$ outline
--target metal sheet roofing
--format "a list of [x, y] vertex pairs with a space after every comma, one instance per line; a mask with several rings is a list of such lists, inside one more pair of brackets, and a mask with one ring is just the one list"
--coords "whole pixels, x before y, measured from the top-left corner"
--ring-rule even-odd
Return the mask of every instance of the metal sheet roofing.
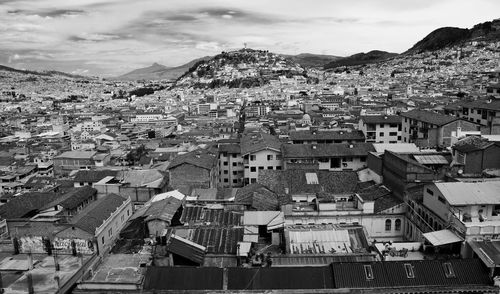
[[144, 290], [221, 290], [223, 287], [223, 268], [207, 267], [148, 267], [145, 274], [144, 285]]
[[496, 267], [500, 265], [500, 241], [468, 241], [469, 244], [473, 250], [483, 262], [487, 267], [491, 268]]
[[463, 205], [494, 204], [500, 204], [500, 181], [488, 181], [490, 182], [468, 183], [458, 182], [438, 183], [434, 183], [441, 193], [446, 199], [450, 205], [455, 206]]
[[439, 246], [463, 241], [463, 239], [451, 231], [446, 229], [445, 230], [441, 230], [422, 234], [424, 235], [422, 236], [429, 241], [433, 246]]
[[422, 164], [431, 164], [429, 165], [436, 164], [449, 164], [448, 160], [442, 155], [416, 155], [412, 156], [414, 157], [416, 161]]

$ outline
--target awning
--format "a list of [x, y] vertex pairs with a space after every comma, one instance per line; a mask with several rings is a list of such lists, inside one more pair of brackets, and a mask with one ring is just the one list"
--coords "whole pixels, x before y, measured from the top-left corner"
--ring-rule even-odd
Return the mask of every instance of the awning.
[[247, 256], [251, 248], [252, 242], [238, 242], [239, 250], [239, 256]]
[[463, 241], [463, 239], [451, 231], [446, 229], [444, 230], [436, 231], [422, 234], [424, 235], [422, 236], [434, 246], [439, 246]]
[[487, 267], [491, 268], [495, 267], [500, 266], [500, 241], [468, 241], [469, 244], [473, 250], [483, 262]]

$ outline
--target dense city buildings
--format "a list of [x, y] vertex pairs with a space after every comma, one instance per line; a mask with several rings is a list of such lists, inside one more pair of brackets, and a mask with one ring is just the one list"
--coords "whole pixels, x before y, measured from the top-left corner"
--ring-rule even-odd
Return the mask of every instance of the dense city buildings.
[[[373, 52], [362, 55], [364, 59], [279, 54], [245, 47], [193, 61], [173, 78], [164, 78], [171, 69], [157, 64], [117, 78], [98, 78], [52, 72], [23, 71], [0, 66], [0, 287], [7, 293], [145, 293], [214, 292], [338, 293], [498, 293], [500, 258], [500, 63], [499, 20], [494, 20], [465, 39], [429, 49], [420, 43], [404, 54]], [[222, 18], [246, 17], [237, 12]], [[375, 63], [365, 59], [374, 54], [379, 56]]]

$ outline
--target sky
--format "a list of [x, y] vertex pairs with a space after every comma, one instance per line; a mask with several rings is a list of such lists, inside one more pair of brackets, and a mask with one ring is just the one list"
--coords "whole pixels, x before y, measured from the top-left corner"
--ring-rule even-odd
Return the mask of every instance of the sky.
[[148, 66], [155, 62], [168, 66], [178, 66], [197, 58], [245, 47], [267, 50], [277, 53], [288, 54], [310, 53], [343, 56], [374, 50], [381, 50], [399, 53], [404, 52], [432, 31], [445, 26], [469, 28], [478, 23], [500, 18], [500, 0], [284, 0], [54, 0], [0, 0], [0, 64], [22, 69], [57, 70], [78, 74], [108, 77], [123, 74], [131, 70]]

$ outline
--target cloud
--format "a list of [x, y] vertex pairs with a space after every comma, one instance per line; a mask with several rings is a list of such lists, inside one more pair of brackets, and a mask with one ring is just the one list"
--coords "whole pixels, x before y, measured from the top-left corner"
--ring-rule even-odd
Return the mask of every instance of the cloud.
[[66, 9], [44, 10], [24, 10], [18, 9], [16, 10], [10, 10], [9, 9], [8, 14], [14, 15], [37, 16], [49, 18], [54, 18], [72, 16], [80, 15], [85, 14], [85, 11], [78, 9]]

